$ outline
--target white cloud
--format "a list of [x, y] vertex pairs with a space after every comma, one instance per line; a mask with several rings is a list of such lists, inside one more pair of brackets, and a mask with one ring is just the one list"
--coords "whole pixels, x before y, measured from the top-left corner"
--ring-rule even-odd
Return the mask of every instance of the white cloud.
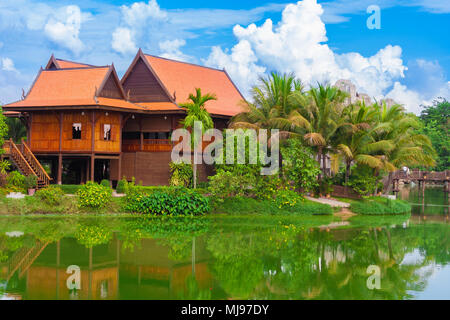
[[14, 68], [14, 63], [12, 59], [6, 57], [1, 59], [1, 66], [2, 70], [7, 71], [16, 71], [15, 66]]
[[[253, 23], [247, 27], [235, 26], [233, 30], [238, 42], [230, 52], [214, 47], [209, 57], [205, 62], [209, 65], [226, 69], [247, 95], [250, 87], [256, 83], [256, 79], [267, 70], [274, 70], [284, 73], [294, 72], [298, 78], [308, 85], [314, 85], [318, 82], [328, 82], [333, 83], [339, 79], [350, 79], [356, 84], [358, 91], [366, 93], [370, 96], [379, 99], [392, 89], [391, 95], [403, 99], [407, 97], [405, 93], [407, 89], [402, 87], [399, 80], [404, 78], [407, 70], [401, 57], [402, 51], [399, 46], [388, 45], [380, 50], [373, 56], [365, 57], [356, 52], [337, 54], [326, 44], [327, 40], [325, 24], [322, 20], [323, 8], [314, 0], [304, 0], [297, 3], [287, 5], [283, 12], [281, 21], [275, 26], [269, 18], [260, 27]], [[417, 100], [413, 94], [405, 103], [410, 110], [417, 109], [417, 101], [421, 95], [417, 94]]]
[[[136, 41], [144, 42], [143, 37], [148, 36], [148, 34], [155, 39], [159, 38], [158, 34], [162, 30], [158, 30], [165, 21], [167, 21], [167, 13], [160, 8], [156, 0], [149, 0], [148, 3], [140, 2], [136, 2], [129, 6], [123, 5], [121, 7], [122, 21], [121, 25], [114, 30], [111, 45], [114, 50], [125, 55], [135, 53], [137, 49]], [[155, 41], [150, 42], [155, 45]]]
[[64, 8], [60, 9], [58, 13], [51, 17], [45, 25], [44, 30], [48, 38], [65, 48], [70, 49], [73, 53], [78, 54], [84, 49], [84, 45], [79, 38], [79, 36], [82, 20], [82, 14], [79, 7], [71, 5]]
[[192, 60], [193, 58], [183, 53], [180, 49], [181, 47], [186, 45], [186, 41], [182, 39], [176, 39], [172, 40], [169, 40], [163, 41], [159, 43], [159, 47], [161, 52], [161, 56], [165, 58], [177, 60], [187, 62]]
[[111, 44], [113, 49], [118, 52], [125, 55], [127, 54], [131, 54], [136, 53], [137, 49], [135, 42], [134, 43], [132, 32], [129, 28], [124, 28], [120, 27], [115, 29], [112, 36], [112, 42]]
[[261, 75], [265, 74], [266, 68], [256, 64], [257, 58], [254, 53], [249, 42], [244, 40], [239, 42], [236, 46], [233, 47], [230, 54], [228, 54], [219, 47], [213, 47], [210, 55], [204, 64], [215, 66], [226, 69], [233, 79], [247, 95], [250, 90], [252, 85], [256, 83]]
[[424, 104], [425, 105], [430, 103], [425, 101], [417, 92], [410, 90], [399, 82], [395, 82], [393, 89], [385, 96], [388, 98], [392, 98], [393, 100], [406, 106], [407, 110], [414, 113], [419, 114], [420, 112], [420, 105]]

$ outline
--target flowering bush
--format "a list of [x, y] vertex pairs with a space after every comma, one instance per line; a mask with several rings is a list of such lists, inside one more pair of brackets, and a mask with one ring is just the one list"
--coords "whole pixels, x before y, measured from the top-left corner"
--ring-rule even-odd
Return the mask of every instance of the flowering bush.
[[278, 192], [274, 201], [275, 201], [276, 206], [280, 209], [290, 208], [295, 206], [299, 203], [304, 201], [304, 198], [300, 196], [297, 192], [290, 190], [282, 190]]
[[103, 186], [98, 184], [94, 182], [87, 182], [86, 184], [81, 186], [77, 192], [79, 207], [96, 208], [101, 208], [106, 206], [111, 200], [112, 190], [108, 187]]
[[38, 190], [35, 195], [38, 199], [44, 202], [49, 205], [56, 206], [61, 204], [63, 200], [64, 196], [64, 192], [63, 191], [59, 186], [51, 185], [47, 187], [39, 190]]

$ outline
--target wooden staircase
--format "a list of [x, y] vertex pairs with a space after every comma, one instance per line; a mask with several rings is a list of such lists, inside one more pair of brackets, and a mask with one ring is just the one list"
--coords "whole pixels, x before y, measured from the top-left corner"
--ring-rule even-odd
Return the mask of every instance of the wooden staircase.
[[36, 187], [39, 189], [47, 187], [52, 179], [49, 176], [23, 139], [22, 140], [22, 144], [16, 145], [11, 138], [7, 144], [7, 151], [11, 160], [12, 160], [21, 173], [26, 176], [33, 175], [37, 177], [38, 186]]
[[29, 268], [40, 255], [50, 242], [45, 242], [37, 241], [34, 247], [30, 248], [22, 248], [17, 251], [11, 258], [8, 265], [8, 274], [5, 280], [9, 281], [14, 274], [19, 270], [19, 278], [23, 277]]

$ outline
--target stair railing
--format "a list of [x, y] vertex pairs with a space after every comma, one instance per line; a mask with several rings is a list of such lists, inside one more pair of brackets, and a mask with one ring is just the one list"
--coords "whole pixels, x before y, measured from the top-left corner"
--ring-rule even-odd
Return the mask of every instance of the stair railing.
[[52, 180], [40, 163], [36, 158], [35, 156], [23, 139], [22, 138], [23, 152], [24, 156], [28, 161], [34, 169], [35, 173], [36, 173], [39, 180], [40, 180], [47, 186], [49, 185], [51, 180]]
[[33, 175], [37, 176], [35, 172], [28, 162], [24, 157], [22, 153], [18, 148], [16, 144], [14, 143], [12, 139], [10, 139], [10, 146], [11, 158], [15, 161], [16, 161], [18, 166], [23, 170], [24, 170], [23, 174], [26, 175]]

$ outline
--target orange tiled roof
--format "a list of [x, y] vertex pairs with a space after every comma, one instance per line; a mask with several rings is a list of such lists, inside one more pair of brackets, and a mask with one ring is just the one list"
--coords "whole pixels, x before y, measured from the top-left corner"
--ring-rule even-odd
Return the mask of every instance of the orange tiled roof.
[[61, 69], [74, 68], [87, 68], [92, 67], [94, 66], [82, 63], [75, 62], [63, 60], [61, 59], [56, 59], [56, 60], [58, 64]]
[[147, 103], [136, 103], [139, 105], [145, 108], [146, 110], [151, 111], [183, 111], [183, 109], [175, 104], [171, 102], [151, 102]]
[[97, 91], [100, 87], [109, 71], [111, 67], [100, 67], [92, 68], [67, 69], [51, 70], [42, 70], [38, 76], [34, 84], [25, 99], [17, 102], [6, 105], [7, 108], [18, 107], [31, 107], [90, 106], [95, 105], [126, 109], [145, 110], [144, 107], [119, 99], [115, 99], [99, 97], [95, 97]]
[[213, 114], [233, 116], [243, 111], [239, 105], [244, 98], [225, 71], [162, 58], [149, 55], [144, 56], [170, 94], [176, 93], [176, 100], [177, 104], [186, 102], [190, 93], [194, 93], [196, 88], [201, 88], [203, 94], [210, 93], [214, 93], [218, 96], [218, 101], [209, 101], [206, 106], [208, 111]]

